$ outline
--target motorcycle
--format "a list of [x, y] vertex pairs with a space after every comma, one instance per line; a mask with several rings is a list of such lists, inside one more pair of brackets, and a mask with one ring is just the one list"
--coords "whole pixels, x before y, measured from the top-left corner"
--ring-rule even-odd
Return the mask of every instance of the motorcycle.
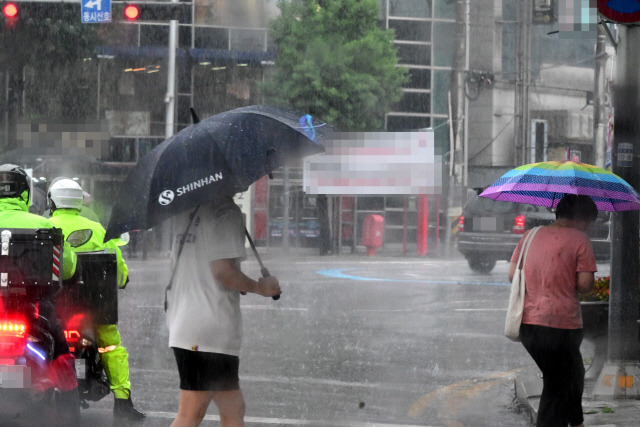
[[0, 425], [79, 425], [80, 407], [88, 407], [87, 401], [98, 401], [110, 393], [109, 384], [104, 373], [94, 333], [95, 322], [117, 321], [116, 276], [115, 254], [103, 253], [78, 254], [77, 279], [63, 283], [61, 276], [63, 237], [58, 228], [33, 230], [21, 229], [3, 229], [0, 235]]

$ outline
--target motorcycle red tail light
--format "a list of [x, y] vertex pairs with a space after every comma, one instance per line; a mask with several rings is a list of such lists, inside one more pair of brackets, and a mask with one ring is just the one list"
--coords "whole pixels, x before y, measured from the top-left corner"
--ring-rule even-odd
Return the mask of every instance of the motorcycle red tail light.
[[525, 222], [526, 224], [525, 216], [521, 214], [522, 215], [517, 215], [514, 219], [512, 230], [512, 233], [517, 234], [524, 234], [525, 230]]
[[24, 349], [28, 327], [26, 320], [19, 318], [5, 318], [0, 320], [0, 359], [13, 358], [20, 356], [24, 353]]
[[0, 321], [0, 336], [6, 336], [25, 337], [27, 330], [27, 325], [26, 321], [18, 319], [8, 319]]

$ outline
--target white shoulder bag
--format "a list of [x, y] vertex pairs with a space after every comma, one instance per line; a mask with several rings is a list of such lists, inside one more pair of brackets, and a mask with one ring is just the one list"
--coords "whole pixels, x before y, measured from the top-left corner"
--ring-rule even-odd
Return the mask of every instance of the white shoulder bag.
[[524, 265], [530, 244], [540, 227], [536, 227], [529, 232], [521, 248], [515, 272], [512, 281], [510, 298], [507, 313], [505, 324], [505, 336], [513, 341], [520, 342], [519, 332], [522, 320], [525, 292], [525, 286]]

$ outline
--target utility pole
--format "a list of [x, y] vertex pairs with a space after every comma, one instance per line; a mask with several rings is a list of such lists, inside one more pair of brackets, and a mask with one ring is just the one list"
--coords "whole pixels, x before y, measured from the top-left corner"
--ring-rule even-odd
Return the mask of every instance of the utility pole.
[[[463, 180], [462, 184], [463, 188], [462, 199], [462, 205], [465, 205], [467, 201], [468, 177], [469, 142], [468, 132], [469, 126], [468, 113], [469, 115], [469, 106], [463, 89], [461, 97], [463, 99], [464, 103], [462, 114], [464, 118], [464, 125], [462, 129], [463, 135], [463, 173]], [[469, 46], [470, 42], [470, 0], [464, 0], [464, 15], [464, 69], [469, 72], [469, 64], [470, 50]]]
[[468, 16], [466, 12], [468, 5], [468, 0], [457, 0], [456, 5], [456, 35], [453, 67], [454, 75], [454, 97], [453, 101], [454, 111], [454, 145], [456, 164], [454, 164], [454, 173], [458, 178], [458, 183], [460, 183], [463, 173], [463, 165], [461, 161], [463, 152], [463, 140], [464, 122], [467, 118], [464, 116], [466, 103], [465, 90], [465, 79], [467, 71], [466, 66], [467, 49], [466, 42], [466, 20]]
[[527, 163], [529, 132], [529, 93], [530, 71], [531, 42], [530, 40], [532, 13], [532, 6], [530, 0], [521, 0], [516, 3], [516, 11], [518, 24], [516, 46], [516, 74], [514, 108], [514, 138], [515, 142], [514, 157], [514, 166], [518, 166]]
[[[610, 286], [608, 340], [608, 359], [600, 374], [594, 390], [594, 398], [638, 398], [637, 378], [640, 374], [639, 355], [639, 307], [638, 284], [639, 275], [638, 258], [640, 215], [637, 211], [614, 212], [612, 219], [611, 278]], [[619, 25], [616, 61], [616, 73], [613, 100], [615, 115], [614, 119], [615, 133], [612, 150], [612, 170], [637, 190], [640, 185], [640, 164], [639, 149], [640, 130], [636, 125], [637, 117], [640, 113], [640, 74], [636, 73], [640, 65], [640, 57], [637, 53], [637, 47], [640, 43], [640, 27], [631, 25]]]
[[[452, 73], [451, 90], [449, 94], [449, 167], [447, 183], [447, 190], [444, 198], [443, 209], [445, 213], [445, 253], [448, 258], [451, 254], [452, 207], [461, 207], [462, 203], [462, 191], [467, 192], [464, 186], [459, 193], [460, 200], [455, 195], [457, 186], [466, 182], [466, 174], [464, 177], [465, 181], [461, 181], [461, 175], [466, 172], [466, 166], [464, 170], [460, 161], [463, 157], [463, 136], [464, 128], [463, 124], [466, 120], [465, 113], [466, 102], [465, 91], [465, 79], [468, 66], [468, 38], [469, 0], [456, 0], [456, 36], [454, 48], [454, 58], [452, 66]], [[466, 143], [464, 149], [466, 150]]]
[[[612, 223], [613, 232], [612, 241], [611, 279], [609, 323], [609, 360], [629, 360], [638, 358], [638, 269], [638, 257], [640, 217], [637, 210], [614, 213]], [[620, 35], [618, 47], [616, 80], [614, 91], [615, 117], [614, 121], [615, 135], [612, 153], [613, 160], [612, 171], [638, 190], [640, 161], [637, 154], [639, 147], [640, 130], [636, 126], [638, 113], [640, 112], [640, 75], [636, 72], [640, 66], [640, 58], [637, 54], [637, 47], [640, 43], [640, 27], [624, 25], [618, 29]]]
[[[165, 138], [171, 137], [174, 133], [175, 110], [176, 94], [175, 88], [176, 72], [176, 55], [178, 28], [178, 20], [171, 20], [169, 28], [168, 64], [167, 68], [167, 92], [165, 97], [166, 109], [165, 132]], [[176, 0], [172, 0], [173, 2], [177, 2]]]
[[[175, 114], [176, 92], [175, 88], [176, 78], [176, 52], [178, 40], [178, 20], [170, 20], [169, 25], [169, 34], [167, 66], [167, 90], [164, 101], [166, 105], [165, 126], [165, 138], [168, 139], [174, 134], [175, 126]], [[170, 218], [172, 219], [160, 226], [161, 244], [163, 251], [170, 251], [173, 238], [175, 234], [175, 218]], [[177, 3], [179, 0], [172, 0], [173, 3]]]
[[606, 159], [606, 135], [605, 131], [606, 125], [605, 108], [606, 92], [605, 94], [606, 87], [605, 82], [606, 78], [605, 73], [607, 61], [606, 46], [606, 38], [605, 29], [601, 26], [608, 25], [603, 22], [597, 26], [597, 39], [595, 55], [596, 60], [595, 69], [593, 109], [594, 107], [594, 127], [593, 131], [594, 143], [594, 165], [604, 168]]
[[289, 166], [284, 166], [283, 169], [283, 215], [282, 238], [282, 247], [285, 252], [289, 250], [290, 246], [289, 234], [290, 232], [290, 224], [289, 220], [290, 212], [290, 182], [289, 178], [290, 172]]

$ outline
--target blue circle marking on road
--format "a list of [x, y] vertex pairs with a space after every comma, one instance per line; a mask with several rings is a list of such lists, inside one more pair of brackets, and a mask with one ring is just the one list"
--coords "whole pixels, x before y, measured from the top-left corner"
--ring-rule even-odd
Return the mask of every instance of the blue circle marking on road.
[[404, 283], [444, 284], [469, 285], [480, 285], [503, 286], [510, 286], [512, 283], [502, 282], [491, 282], [456, 280], [432, 280], [410, 279], [378, 278], [374, 278], [362, 276], [347, 274], [344, 272], [355, 270], [357, 269], [328, 269], [324, 270], [318, 270], [317, 274], [328, 277], [342, 279], [361, 281], [395, 282]]

